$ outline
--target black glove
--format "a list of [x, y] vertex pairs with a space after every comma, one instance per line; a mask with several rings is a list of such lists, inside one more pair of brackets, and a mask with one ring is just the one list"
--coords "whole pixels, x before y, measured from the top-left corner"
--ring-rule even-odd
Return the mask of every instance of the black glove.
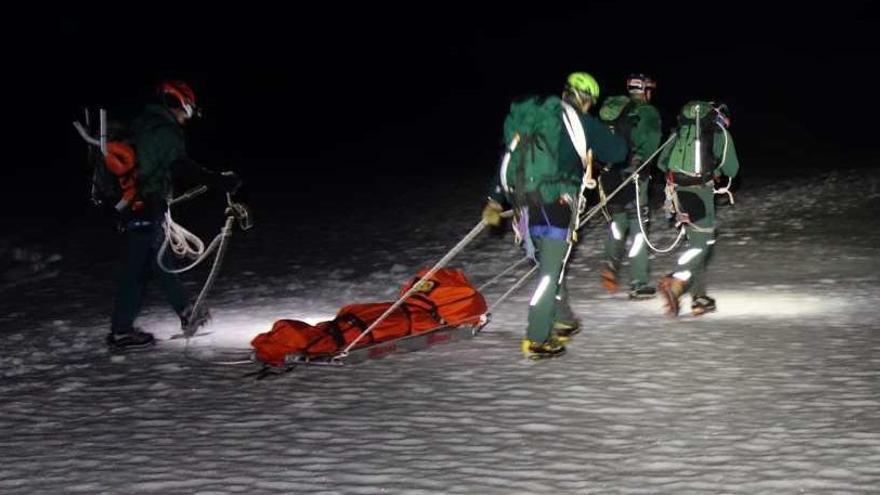
[[225, 171], [218, 174], [217, 181], [220, 188], [228, 193], [233, 194], [241, 187], [242, 183], [240, 179], [234, 171]]

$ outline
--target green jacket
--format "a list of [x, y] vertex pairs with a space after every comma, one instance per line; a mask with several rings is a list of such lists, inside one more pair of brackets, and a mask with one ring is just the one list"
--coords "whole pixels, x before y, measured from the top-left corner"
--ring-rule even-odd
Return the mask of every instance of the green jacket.
[[186, 150], [183, 130], [169, 110], [159, 105], [148, 105], [145, 109], [131, 124], [132, 142], [137, 153], [138, 188], [144, 199], [153, 198], [165, 199], [171, 193], [172, 175], [172, 167], [175, 162], [186, 159]]
[[[623, 162], [627, 155], [627, 146], [625, 140], [613, 134], [599, 119], [588, 114], [578, 112], [587, 138], [588, 148], [592, 149], [596, 160], [606, 163], [614, 163]], [[563, 132], [560, 138], [559, 157], [559, 171], [574, 177], [582, 177], [584, 172], [581, 160], [567, 132]], [[508, 202], [502, 187], [499, 173], [495, 172], [488, 196], [492, 200], [504, 204]]]
[[653, 106], [646, 102], [633, 101], [636, 103], [633, 109], [630, 113], [636, 122], [631, 135], [632, 148], [631, 151], [631, 159], [640, 164], [654, 153], [660, 145], [662, 133], [661, 126], [661, 118], [658, 110]]

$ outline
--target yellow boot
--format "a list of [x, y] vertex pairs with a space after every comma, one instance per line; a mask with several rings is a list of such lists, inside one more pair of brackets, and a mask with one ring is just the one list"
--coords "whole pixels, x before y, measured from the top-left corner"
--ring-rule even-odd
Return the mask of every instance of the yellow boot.
[[532, 360], [539, 360], [559, 356], [565, 353], [566, 349], [559, 339], [553, 337], [542, 343], [537, 342], [527, 339], [523, 339], [521, 343], [521, 350], [524, 356]]

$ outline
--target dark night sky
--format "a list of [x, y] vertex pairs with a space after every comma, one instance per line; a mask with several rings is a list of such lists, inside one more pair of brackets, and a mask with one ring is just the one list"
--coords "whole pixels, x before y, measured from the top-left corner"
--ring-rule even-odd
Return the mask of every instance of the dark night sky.
[[[337, 193], [349, 188], [367, 189], [372, 182], [425, 180], [440, 174], [460, 174], [464, 180], [487, 180], [495, 166], [501, 122], [512, 97], [526, 93], [559, 93], [567, 72], [586, 69], [598, 78], [604, 95], [623, 92], [623, 78], [632, 70], [653, 74], [660, 85], [654, 99], [669, 126], [677, 109], [690, 98], [720, 99], [730, 104], [734, 117], [732, 130], [746, 172], [773, 168], [795, 174], [800, 166], [818, 167], [865, 160], [874, 151], [872, 102], [877, 54], [877, 10], [867, 2], [839, 3], [821, 10], [734, 2], [713, 2], [712, 14], [683, 4], [656, 3], [645, 6], [621, 2], [579, 2], [577, 10], [559, 9], [497, 12], [473, 11], [473, 5], [423, 4], [410, 9], [369, 6], [289, 13], [261, 8], [149, 10], [85, 12], [19, 19], [5, 35], [12, 49], [7, 119], [15, 144], [3, 174], [3, 203], [35, 205], [33, 194], [46, 194], [77, 208], [28, 208], [30, 215], [76, 215], [87, 202], [82, 164], [84, 149], [69, 124], [82, 104], [105, 104], [120, 114], [149, 98], [154, 83], [165, 77], [184, 78], [194, 85], [207, 116], [189, 130], [191, 155], [211, 168], [236, 168], [245, 180], [249, 196], [308, 190], [313, 182]], [[25, 214], [6, 208], [4, 217]]]

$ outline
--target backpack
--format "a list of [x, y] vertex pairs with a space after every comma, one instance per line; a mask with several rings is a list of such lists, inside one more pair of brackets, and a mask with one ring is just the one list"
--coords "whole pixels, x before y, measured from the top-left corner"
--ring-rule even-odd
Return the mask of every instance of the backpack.
[[559, 172], [560, 144], [565, 132], [562, 120], [563, 109], [561, 99], [554, 96], [544, 98], [532, 97], [513, 102], [504, 123], [504, 139], [511, 149], [509, 157], [502, 166], [500, 173], [501, 182], [511, 202], [515, 205], [524, 205], [530, 202], [553, 203], [564, 194], [576, 194], [582, 178]]
[[631, 134], [638, 121], [638, 117], [633, 116], [629, 114], [634, 105], [631, 99], [627, 96], [611, 96], [605, 100], [599, 112], [600, 119], [605, 123], [614, 134], [620, 136], [626, 140], [629, 149], [632, 150], [632, 143]]
[[136, 152], [124, 127], [118, 123], [111, 123], [107, 132], [106, 155], [90, 150], [89, 157], [89, 163], [92, 170], [91, 185], [91, 195], [93, 204], [111, 206], [117, 213], [124, 213], [138, 211], [144, 208], [144, 202], [138, 193], [137, 184], [137, 163]]
[[136, 154], [134, 148], [125, 141], [108, 141], [107, 146], [107, 154], [104, 158], [105, 164], [104, 170], [109, 171], [115, 179], [115, 187], [113, 187], [113, 195], [117, 200], [114, 206], [115, 210], [120, 212], [131, 211], [138, 211], [144, 208], [144, 203], [138, 193], [137, 182]]
[[[639, 120], [639, 116], [630, 113], [635, 109], [636, 105], [629, 96], [618, 95], [606, 98], [599, 112], [599, 117], [612, 133], [623, 138], [626, 142], [628, 151], [626, 160], [619, 165], [615, 166], [609, 165], [602, 177], [602, 187], [605, 192], [616, 190], [637, 167], [630, 165], [633, 148], [632, 133]], [[608, 200], [613, 212], [625, 207], [636, 200], [635, 187], [631, 182]]]
[[[713, 151], [715, 134], [719, 129], [710, 102], [693, 101], [685, 105], [678, 117], [677, 136], [670, 151], [668, 162], [668, 170], [672, 172], [702, 179], [709, 179], [719, 164], [718, 160]], [[697, 150], [697, 139], [699, 133], [699, 150]], [[699, 129], [696, 127], [699, 120]], [[694, 111], [699, 107], [699, 112]], [[697, 162], [699, 156], [699, 165]]]

